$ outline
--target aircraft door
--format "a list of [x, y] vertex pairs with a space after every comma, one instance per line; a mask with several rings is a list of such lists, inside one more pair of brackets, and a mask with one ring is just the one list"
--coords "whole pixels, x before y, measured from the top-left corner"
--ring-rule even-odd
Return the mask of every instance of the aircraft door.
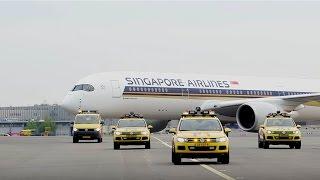
[[115, 98], [120, 98], [122, 94], [121, 91], [121, 89], [120, 84], [118, 80], [111, 80], [112, 93], [112, 97]]
[[181, 90], [182, 93], [182, 97], [185, 99], [189, 99], [189, 89], [184, 89], [183, 87]]

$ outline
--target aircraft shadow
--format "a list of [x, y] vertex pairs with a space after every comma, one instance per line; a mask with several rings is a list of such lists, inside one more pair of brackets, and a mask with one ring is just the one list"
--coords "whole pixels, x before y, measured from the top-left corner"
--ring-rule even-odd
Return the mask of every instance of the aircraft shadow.
[[119, 151], [128, 151], [139, 150], [146, 149], [143, 147], [144, 148], [140, 147], [142, 148], [121, 148], [116, 150]]
[[101, 144], [94, 141], [91, 142], [87, 141], [88, 142], [84, 141], [86, 142], [82, 142], [74, 143], [75, 144]]
[[[271, 149], [277, 149], [282, 150], [284, 149], [287, 150], [292, 148], [278, 147], [280, 148], [273, 147], [268, 148]], [[294, 150], [294, 149], [295, 148], [291, 149]]]
[[181, 162], [181, 165], [198, 165], [202, 164], [207, 165], [225, 165], [220, 163], [219, 163], [215, 161], [203, 161], [199, 162]]

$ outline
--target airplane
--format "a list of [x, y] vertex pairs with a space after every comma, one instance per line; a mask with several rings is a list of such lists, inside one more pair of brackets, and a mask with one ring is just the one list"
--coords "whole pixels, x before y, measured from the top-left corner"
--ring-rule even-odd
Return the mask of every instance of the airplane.
[[315, 121], [320, 120], [320, 89], [319, 80], [313, 79], [278, 78], [264, 77], [236, 76], [207, 75], [201, 74], [187, 74], [167, 73], [145, 72], [104, 72], [90, 75], [78, 81], [68, 93], [62, 102], [62, 106], [67, 110], [75, 114], [80, 110], [97, 111], [104, 119], [116, 119], [130, 112], [141, 113], [153, 126], [155, 131], [159, 131], [165, 128], [169, 120], [178, 120], [182, 112], [199, 107], [203, 110], [214, 110], [223, 124], [236, 122], [242, 130], [250, 132], [256, 132], [268, 114], [279, 111], [284, 112], [288, 112], [293, 117], [295, 121]]

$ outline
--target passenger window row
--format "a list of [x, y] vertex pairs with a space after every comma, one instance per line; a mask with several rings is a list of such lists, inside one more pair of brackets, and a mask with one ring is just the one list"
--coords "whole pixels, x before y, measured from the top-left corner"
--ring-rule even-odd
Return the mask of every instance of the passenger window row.
[[281, 91], [277, 92], [271, 91], [267, 91], [249, 90], [244, 91], [242, 90], [225, 90], [225, 92], [222, 92], [222, 90], [213, 90], [203, 89], [199, 89], [199, 93], [204, 94], [219, 94], [236, 95], [250, 95], [267, 96], [274, 96], [275, 93], [280, 96], [281, 95], [297, 95], [306, 94], [310, 94], [312, 93], [300, 92], [283, 92]]
[[[312, 93], [300, 92], [295, 92], [275, 91], [269, 91], [249, 90], [221, 90], [203, 89], [199, 89], [199, 93], [202, 94], [217, 94], [236, 95], [247, 95], [266, 96], [275, 96], [294, 95], [306, 94], [310, 94]], [[157, 88], [151, 87], [153, 88], [141, 87], [129, 87], [129, 91], [132, 92], [148, 92], [163, 93], [167, 93], [169, 92], [168, 88]]]
[[129, 91], [132, 92], [153, 92], [166, 93], [168, 92], [168, 88], [153, 88], [137, 87], [129, 87]]

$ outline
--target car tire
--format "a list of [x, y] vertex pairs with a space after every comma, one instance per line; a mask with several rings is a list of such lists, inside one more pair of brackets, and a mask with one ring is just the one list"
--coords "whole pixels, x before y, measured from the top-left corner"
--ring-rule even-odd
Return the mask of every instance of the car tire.
[[269, 149], [269, 142], [264, 141], [263, 144], [263, 148], [265, 149]]
[[289, 145], [290, 149], [293, 149], [295, 146], [295, 144], [291, 144]]
[[181, 158], [179, 154], [176, 154], [172, 149], [172, 163], [175, 165], [180, 165], [181, 163]]
[[263, 143], [260, 139], [259, 134], [258, 135], [258, 148], [263, 148]]
[[295, 145], [295, 149], [301, 149], [301, 142], [297, 142]]
[[78, 143], [79, 141], [79, 139], [75, 137], [73, 137], [73, 143]]
[[145, 146], [145, 149], [150, 149], [151, 146], [150, 141], [148, 141]]
[[120, 149], [120, 144], [114, 142], [114, 148], [115, 150]]
[[218, 158], [218, 162], [220, 162], [222, 164], [229, 164], [229, 153], [222, 155], [219, 157]]

